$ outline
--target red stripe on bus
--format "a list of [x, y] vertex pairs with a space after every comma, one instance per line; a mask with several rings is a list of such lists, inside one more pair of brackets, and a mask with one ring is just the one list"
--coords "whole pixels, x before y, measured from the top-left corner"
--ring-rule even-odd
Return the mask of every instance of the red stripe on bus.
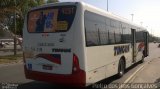
[[[61, 59], [60, 54], [58, 58], [54, 57], [54, 54], [38, 54], [37, 57], [40, 57], [48, 60], [55, 63], [60, 64], [61, 64]], [[55, 55], [56, 55], [56, 54], [55, 53]]]
[[26, 69], [28, 68], [24, 67], [25, 71], [25, 75], [27, 79], [31, 79], [41, 81], [43, 81], [55, 84], [63, 85], [68, 86], [72, 86], [85, 87], [86, 81], [86, 75], [85, 71], [81, 70], [78, 70], [80, 71], [74, 74], [63, 74], [65, 75], [61, 74], [54, 74], [41, 72], [28, 70]]

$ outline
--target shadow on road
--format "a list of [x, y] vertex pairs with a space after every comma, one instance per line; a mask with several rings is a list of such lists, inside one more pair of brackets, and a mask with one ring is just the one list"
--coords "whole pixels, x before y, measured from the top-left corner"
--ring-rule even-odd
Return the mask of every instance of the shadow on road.
[[[116, 76], [118, 75], [113, 75], [115, 76], [112, 76], [103, 80], [100, 81], [88, 87], [87, 89], [94, 89], [92, 88], [96, 89], [100, 89], [104, 88], [110, 84], [114, 81], [120, 78]], [[140, 62], [138, 62], [136, 63], [125, 70], [125, 73], [129, 72], [131, 70], [140, 64], [142, 63]], [[104, 87], [98, 88], [96, 86], [96, 85], [100, 85]], [[122, 83], [124, 82], [120, 82], [118, 83]]]
[[41, 82], [38, 81], [34, 81], [32, 82], [21, 84], [19, 85], [17, 89], [89, 89], [87, 88], [83, 88], [75, 87], [71, 87], [59, 85], [57, 85], [49, 83]]
[[137, 66], [141, 64], [144, 64], [140, 62], [140, 61], [136, 63], [131, 66], [125, 70], [126, 73], [131, 70]]
[[[89, 86], [85, 88], [69, 87], [64, 86], [60, 86], [48, 83], [36, 81], [33, 81], [28, 83], [20, 84], [17, 89], [100, 89], [105, 87], [101, 87], [104, 85], [104, 86], [107, 85], [108, 85], [114, 81], [118, 79], [120, 79], [115, 75], [113, 76], [112, 76], [96, 83]], [[139, 64], [141, 63], [137, 63], [135, 64], [127, 69], [126, 68], [126, 73], [130, 70], [132, 69]], [[103, 85], [101, 86], [100, 86], [98, 87], [100, 88], [96, 87], [96, 85]]]
[[64, 87], [53, 85], [53, 84], [42, 82], [35, 81], [31, 82], [22, 84], [19, 85], [17, 89], [60, 89]]

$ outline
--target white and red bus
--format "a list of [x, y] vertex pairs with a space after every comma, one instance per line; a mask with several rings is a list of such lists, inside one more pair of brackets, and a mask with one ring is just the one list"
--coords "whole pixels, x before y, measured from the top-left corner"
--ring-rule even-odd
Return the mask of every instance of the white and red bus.
[[124, 73], [125, 69], [129, 67], [135, 63], [139, 61], [143, 62], [144, 58], [148, 56], [148, 33], [146, 29], [118, 16], [112, 14], [100, 9], [82, 2], [65, 2], [61, 3], [50, 4], [34, 8], [29, 11], [26, 17], [23, 33], [23, 39], [24, 63], [25, 75], [27, 79], [31, 79], [41, 81], [50, 82], [55, 84], [76, 85], [81, 86], [85, 86], [89, 85], [116, 74], [121, 77]]

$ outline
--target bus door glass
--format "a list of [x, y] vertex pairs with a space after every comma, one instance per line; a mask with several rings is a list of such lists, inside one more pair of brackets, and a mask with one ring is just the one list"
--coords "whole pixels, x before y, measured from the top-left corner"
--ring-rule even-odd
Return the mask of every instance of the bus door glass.
[[144, 32], [144, 42], [145, 46], [144, 55], [146, 58], [149, 54], [149, 41], [148, 36], [149, 36], [148, 32]]
[[136, 30], [135, 29], [131, 29], [132, 39], [131, 43], [132, 47], [132, 59], [133, 61], [132, 60], [133, 63], [136, 62], [136, 42], [135, 38]]

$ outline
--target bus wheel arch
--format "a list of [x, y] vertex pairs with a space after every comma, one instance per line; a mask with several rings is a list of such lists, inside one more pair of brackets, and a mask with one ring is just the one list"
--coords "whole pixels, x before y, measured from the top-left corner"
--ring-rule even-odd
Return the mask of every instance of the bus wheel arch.
[[126, 67], [126, 63], [125, 58], [126, 57], [122, 56], [119, 61], [118, 66], [118, 70], [117, 77], [119, 78], [123, 76], [125, 72]]
[[126, 60], [125, 56], [123, 56], [119, 59], [122, 60], [124, 61], [124, 67], [126, 70]]

